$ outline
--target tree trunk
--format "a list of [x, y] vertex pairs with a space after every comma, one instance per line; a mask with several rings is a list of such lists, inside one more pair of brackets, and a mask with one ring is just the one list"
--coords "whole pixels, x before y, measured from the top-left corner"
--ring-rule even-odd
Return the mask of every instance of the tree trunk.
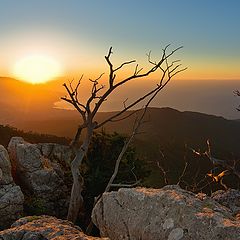
[[73, 183], [71, 192], [71, 196], [69, 205], [68, 214], [67, 218], [69, 221], [76, 222], [79, 212], [83, 205], [83, 198], [81, 194], [83, 189], [83, 183], [84, 185], [83, 178], [81, 175], [79, 168], [81, 164], [84, 154], [82, 150], [78, 153], [71, 164], [71, 170], [73, 178]]
[[87, 130], [87, 134], [83, 143], [79, 149], [77, 150], [76, 155], [74, 159], [71, 164], [71, 170], [73, 178], [73, 182], [69, 206], [67, 219], [72, 222], [75, 223], [79, 214], [79, 213], [83, 206], [83, 201], [82, 192], [84, 184], [84, 180], [80, 172], [80, 167], [82, 163], [83, 159], [86, 154], [87, 153], [91, 138], [92, 138], [94, 126], [90, 126]]

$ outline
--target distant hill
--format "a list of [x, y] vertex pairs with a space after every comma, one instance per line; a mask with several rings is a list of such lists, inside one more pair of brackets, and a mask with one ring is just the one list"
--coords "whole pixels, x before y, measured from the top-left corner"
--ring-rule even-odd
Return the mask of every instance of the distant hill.
[[[222, 117], [189, 111], [181, 112], [177, 110], [169, 108], [149, 108], [145, 118], [145, 122], [142, 126], [141, 130], [143, 133], [137, 136], [139, 140], [153, 143], [155, 146], [165, 142], [173, 142], [186, 143], [195, 146], [205, 143], [208, 138], [211, 141], [213, 146], [224, 146], [224, 149], [235, 154], [240, 154], [240, 149], [239, 145], [240, 139], [240, 121], [228, 120]], [[79, 123], [80, 118], [77, 112], [73, 111], [61, 110], [55, 110], [55, 118], [53, 115], [50, 120], [40, 121], [27, 121], [19, 123], [17, 127], [25, 130], [57, 135], [71, 138], [73, 137]], [[134, 115], [124, 120], [111, 123], [109, 123], [104, 127], [106, 131], [114, 132], [115, 131], [130, 135], [135, 117]], [[97, 115], [97, 121], [100, 122], [112, 115], [115, 112], [102, 112]]]
[[4, 146], [5, 147], [7, 147], [9, 142], [11, 138], [16, 136], [25, 138], [23, 139], [32, 143], [57, 143], [62, 144], [64, 145], [69, 144], [70, 139], [63, 137], [59, 137], [52, 135], [42, 134], [30, 132], [25, 132], [21, 130], [19, 130], [10, 126], [6, 126], [0, 125], [0, 144]]
[[16, 125], [16, 123], [20, 121], [24, 121], [30, 117], [34, 120], [39, 119], [46, 119], [45, 115], [46, 116], [51, 116], [54, 102], [58, 101], [62, 93], [58, 93], [61, 86], [60, 80], [51, 82], [46, 85], [44, 84], [34, 85], [13, 79], [12, 78], [0, 77], [0, 87], [1, 91], [0, 104], [0, 123], [5, 124]]
[[[145, 182], [146, 185], [158, 187], [163, 185], [163, 176], [161, 170], [157, 167], [158, 162], [164, 167], [169, 174], [171, 180], [170, 183], [176, 183], [184, 167], [185, 161], [188, 161], [188, 179], [196, 173], [198, 179], [204, 178], [206, 173], [213, 167], [208, 160], [196, 157], [188, 148], [201, 149], [201, 151], [206, 150], [206, 142], [209, 138], [211, 145], [211, 149], [213, 156], [227, 160], [235, 160], [240, 159], [240, 121], [232, 120], [228, 120], [222, 117], [187, 111], [181, 112], [171, 108], [149, 108], [144, 120], [146, 121], [141, 127], [141, 134], [137, 135], [136, 139], [134, 143], [138, 151], [139, 157], [144, 158], [151, 173], [150, 177]], [[79, 123], [79, 116], [77, 112], [73, 111], [62, 110], [54, 109], [55, 113], [48, 120], [30, 121], [19, 121], [18, 128], [28, 131], [43, 133], [48, 135], [29, 135], [25, 136], [27, 140], [36, 142], [41, 141], [66, 142], [64, 137], [71, 138], [73, 137]], [[130, 135], [135, 117], [133, 114], [131, 117], [124, 120], [110, 123], [105, 126], [104, 130], [108, 132], [116, 132]], [[102, 112], [97, 115], [97, 121], [102, 121], [116, 112]], [[8, 131], [13, 130], [15, 131], [10, 133], [11, 136], [16, 135], [23, 136], [24, 133], [15, 129], [8, 129]], [[49, 134], [58, 136], [60, 137], [49, 136]], [[0, 132], [2, 139], [4, 135]]]
[[[169, 108], [149, 108], [145, 118], [145, 122], [141, 128], [141, 134], [137, 135], [135, 145], [141, 157], [146, 159], [152, 174], [149, 180], [149, 185], [159, 187], [162, 183], [161, 172], [157, 166], [157, 162], [160, 162], [172, 171], [175, 171], [171, 177], [176, 180], [181, 173], [187, 153], [189, 161], [194, 161], [191, 167], [196, 169], [196, 163], [201, 167], [202, 172], [206, 172], [211, 167], [208, 162], [197, 159], [189, 152], [188, 147], [196, 149], [206, 150], [206, 141], [210, 139], [212, 154], [216, 157], [231, 160], [240, 158], [240, 121], [228, 120], [222, 117], [187, 111], [182, 112]], [[17, 127], [23, 129], [73, 138], [80, 119], [77, 112], [64, 110], [56, 110], [56, 118], [53, 117], [47, 121], [27, 121]], [[133, 114], [131, 117], [124, 120], [107, 124], [104, 128], [107, 132], [116, 132], [130, 135], [135, 117]], [[115, 112], [102, 112], [97, 115], [97, 121], [100, 122], [112, 115]]]

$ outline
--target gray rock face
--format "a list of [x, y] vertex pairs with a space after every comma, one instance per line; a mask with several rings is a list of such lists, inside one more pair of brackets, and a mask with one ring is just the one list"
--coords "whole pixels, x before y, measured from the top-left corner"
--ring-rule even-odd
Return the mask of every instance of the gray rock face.
[[8, 151], [10, 159], [15, 159], [16, 157], [16, 152], [15, 150], [17, 145], [22, 144], [26, 143], [25, 142], [23, 138], [21, 137], [12, 137], [9, 143], [8, 147]]
[[[103, 238], [100, 238], [88, 236], [82, 233], [81, 229], [79, 227], [75, 226], [70, 222], [65, 220], [61, 220], [54, 217], [46, 216], [29, 216], [18, 220], [18, 221], [13, 224], [11, 228], [0, 232], [0, 239], [7, 240], [15, 240], [19, 239], [24, 240], [71, 240], [99, 240]], [[104, 238], [106, 240], [108, 238]]]
[[29, 205], [35, 204], [39, 208], [40, 212], [58, 216], [60, 217], [66, 215], [69, 195], [67, 187], [64, 181], [64, 172], [62, 168], [70, 162], [73, 154], [69, 147], [49, 143], [43, 144], [33, 144], [25, 142], [22, 138], [15, 137], [11, 139], [8, 149], [12, 164], [15, 166], [16, 175], [21, 186], [25, 191], [28, 196], [30, 195]]
[[218, 202], [222, 205], [226, 206], [227, 207], [232, 211], [234, 215], [240, 214], [240, 191], [235, 189], [229, 189], [226, 191], [220, 190], [213, 193], [212, 196], [213, 199]]
[[11, 172], [11, 165], [8, 154], [7, 150], [1, 145], [0, 146], [0, 185], [4, 185], [9, 184], [13, 182], [13, 180]]
[[118, 240], [123, 239], [140, 240], [195, 240], [199, 239], [203, 240], [216, 239], [235, 240], [240, 239], [240, 222], [233, 217], [231, 211], [210, 198], [206, 197], [202, 198], [182, 189], [177, 186], [167, 186], [161, 189], [149, 189], [143, 188], [125, 189], [121, 189], [117, 192], [104, 193], [102, 197], [95, 207], [92, 214], [92, 220], [100, 230], [102, 236], [106, 236], [111, 239]]
[[70, 163], [72, 160], [74, 155], [72, 151], [68, 146], [64, 146], [59, 144], [51, 143], [39, 143], [37, 145], [41, 152], [43, 156], [60, 161], [65, 164], [70, 164]]
[[24, 197], [22, 192], [19, 186], [15, 186], [17, 185], [13, 182], [13, 179], [11, 173], [11, 166], [8, 154], [6, 149], [1, 145], [0, 146], [0, 229], [2, 229], [8, 226], [14, 221], [23, 213], [23, 209]]

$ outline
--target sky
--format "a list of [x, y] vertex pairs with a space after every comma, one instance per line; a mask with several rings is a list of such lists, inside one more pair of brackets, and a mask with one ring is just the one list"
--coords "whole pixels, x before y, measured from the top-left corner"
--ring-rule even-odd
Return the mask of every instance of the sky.
[[13, 76], [14, 65], [29, 55], [38, 54], [49, 56], [57, 61], [61, 68], [60, 76], [67, 77], [74, 75], [79, 76], [83, 73], [92, 74], [101, 73], [106, 66], [104, 58], [110, 46], [114, 49], [113, 61], [118, 62], [134, 59], [138, 60], [143, 66], [147, 66], [146, 53], [151, 49], [154, 57], [160, 56], [162, 48], [170, 43], [173, 48], [180, 46], [185, 46], [175, 57], [182, 60], [183, 65], [189, 69], [176, 78], [193, 80], [210, 79], [240, 79], [240, 30], [240, 0], [200, 0], [173, 0], [169, 1], [157, 0], [117, 0], [40, 0], [0, 0], [0, 76]]

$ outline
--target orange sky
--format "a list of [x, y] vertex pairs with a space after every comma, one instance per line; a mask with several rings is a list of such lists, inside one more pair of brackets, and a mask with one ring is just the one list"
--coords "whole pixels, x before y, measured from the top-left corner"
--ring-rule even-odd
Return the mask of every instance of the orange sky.
[[97, 75], [106, 71], [104, 56], [112, 45], [114, 50], [113, 61], [117, 64], [125, 60], [136, 59], [142, 67], [147, 67], [146, 54], [150, 49], [155, 57], [160, 56], [163, 47], [171, 42], [173, 48], [184, 45], [180, 53], [176, 54], [176, 58], [183, 60], [183, 66], [187, 66], [188, 70], [177, 77], [179, 79], [189, 79], [193, 80], [204, 79], [240, 79], [240, 51], [239, 44], [240, 40], [239, 27], [239, 2], [233, 0], [216, 2], [207, 0], [199, 1], [191, 1], [181, 2], [177, 0], [170, 1], [156, 0], [141, 1], [137, 6], [133, 1], [124, 0], [105, 4], [96, 0], [90, 2], [77, 0], [66, 1], [62, 0], [40, 1], [22, 0], [24, 1], [5, 1], [1, 4], [0, 13], [0, 27], [1, 33], [0, 46], [0, 76], [16, 77], [14, 73], [14, 66], [25, 57], [36, 55], [46, 56], [57, 62], [62, 67], [58, 75], [66, 78], [79, 77], [83, 73], [87, 76]]
[[[12, 95], [12, 105], [18, 106], [18, 101], [26, 95], [30, 98], [23, 100], [34, 109], [34, 104], [42, 109], [55, 106], [54, 105], [64, 93], [62, 83], [73, 79], [77, 80], [84, 74], [83, 83], [81, 87], [81, 95], [84, 100], [87, 96], [89, 85], [88, 78], [97, 78], [102, 72], [106, 73], [100, 83], [107, 79], [108, 69], [104, 56], [108, 53], [109, 46], [113, 47], [112, 63], [118, 67], [122, 62], [135, 59], [146, 71], [149, 67], [146, 54], [151, 50], [153, 59], [158, 60], [162, 53], [162, 48], [171, 43], [170, 51], [180, 46], [185, 47], [173, 56], [172, 60], [181, 59], [183, 67], [189, 68], [175, 77], [167, 90], [170, 97], [154, 103], [156, 107], [166, 103], [170, 106], [202, 111], [206, 108], [206, 103], [202, 104], [203, 108], [196, 106], [188, 106], [189, 101], [193, 104], [194, 99], [187, 101], [188, 94], [184, 94], [184, 89], [194, 88], [196, 96], [199, 90], [188, 82], [188, 87], [185, 83], [179, 84], [180, 80], [204, 81], [204, 86], [197, 82], [204, 90], [196, 101], [203, 102], [208, 85], [214, 91], [214, 84], [209, 80], [240, 80], [240, 35], [239, 30], [240, 17], [239, 13], [240, 3], [234, 0], [216, 2], [207, 0], [198, 1], [160, 0], [144, 0], [137, 3], [133, 0], [110, 1], [106, 3], [96, 0], [89, 1], [75, 0], [68, 1], [62, 0], [43, 0], [39, 1], [24, 0], [20, 1], [5, 1], [1, 3], [0, 14], [0, 28], [1, 32], [0, 45], [0, 77], [9, 77], [25, 80], [26, 77], [38, 79], [45, 78], [62, 79], [58, 81], [51, 81], [43, 87], [35, 85], [29, 87], [15, 83], [15, 92], [2, 94], [0, 102], [6, 102], [7, 94]], [[122, 91], [113, 96], [112, 102], [106, 102], [103, 110], [116, 110], [122, 107], [122, 102], [127, 96], [131, 98], [156, 85], [160, 74], [156, 73], [147, 78], [130, 83], [123, 87]], [[120, 78], [133, 73], [135, 65], [124, 68], [119, 74]], [[228, 98], [234, 97], [232, 91], [240, 88], [236, 81], [229, 87], [227, 94]], [[226, 88], [225, 84], [218, 94], [217, 100], [221, 98]], [[233, 105], [233, 102], [223, 111], [227, 112]], [[224, 115], [221, 111], [213, 112], [217, 114]], [[170, 91], [174, 88], [175, 94], [171, 95]], [[180, 105], [179, 97], [184, 104]], [[7, 80], [5, 78], [1, 78], [1, 82]], [[221, 105], [216, 100], [215, 105]], [[177, 96], [178, 91], [183, 93]], [[232, 117], [230, 113], [226, 116]], [[32, 59], [27, 61], [23, 59]], [[208, 108], [207, 112], [211, 112]]]

